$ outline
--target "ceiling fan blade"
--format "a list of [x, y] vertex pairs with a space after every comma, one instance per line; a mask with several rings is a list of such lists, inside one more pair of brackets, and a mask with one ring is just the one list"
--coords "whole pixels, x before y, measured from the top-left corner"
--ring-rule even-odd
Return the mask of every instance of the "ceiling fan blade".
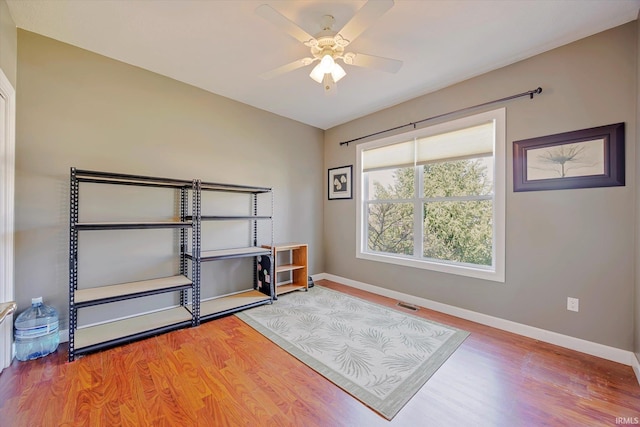
[[304, 43], [314, 39], [314, 37], [310, 35], [296, 24], [267, 4], [264, 4], [255, 9], [256, 13], [300, 42]]
[[260, 78], [267, 80], [297, 69], [303, 67], [312, 63], [315, 60], [311, 58], [303, 58], [266, 72], [259, 75]]
[[391, 73], [395, 73], [399, 71], [403, 64], [403, 61], [389, 58], [357, 53], [346, 53], [343, 59], [345, 64], [363, 67], [371, 68]]
[[352, 42], [374, 22], [378, 18], [388, 11], [394, 4], [394, 0], [369, 0], [363, 7], [359, 9], [353, 17], [338, 33], [342, 38], [346, 39], [349, 43]]

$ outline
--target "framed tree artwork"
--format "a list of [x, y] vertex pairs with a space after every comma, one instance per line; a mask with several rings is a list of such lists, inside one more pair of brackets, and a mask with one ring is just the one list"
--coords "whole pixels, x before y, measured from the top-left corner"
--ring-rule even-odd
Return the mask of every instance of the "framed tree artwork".
[[352, 165], [348, 166], [345, 166], [334, 168], [328, 170], [328, 200], [341, 199], [352, 199]]
[[625, 140], [624, 136], [625, 128], [624, 122], [610, 125], [517, 141], [513, 142], [513, 152], [514, 192], [618, 186], [625, 186]]

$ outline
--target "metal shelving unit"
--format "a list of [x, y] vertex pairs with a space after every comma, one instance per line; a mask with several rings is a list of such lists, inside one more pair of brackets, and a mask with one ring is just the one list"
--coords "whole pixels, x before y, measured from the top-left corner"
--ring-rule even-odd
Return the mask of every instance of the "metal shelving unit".
[[[273, 220], [274, 202], [271, 188], [183, 180], [82, 170], [71, 168], [70, 187], [69, 313], [69, 361], [73, 361], [78, 356], [184, 327], [200, 325], [201, 320], [215, 319], [248, 308], [272, 303], [275, 298], [274, 278], [271, 271], [259, 282], [260, 257], [267, 257], [270, 270], [275, 265], [271, 249], [273, 245]], [[173, 276], [94, 287], [78, 287], [78, 234], [83, 231], [134, 230], [141, 229], [179, 229], [179, 273]], [[180, 195], [179, 218], [165, 221], [85, 222], [79, 222], [80, 183], [107, 184], [165, 188], [178, 190]], [[253, 284], [241, 291], [205, 299], [201, 298], [201, 270], [203, 262], [233, 259], [238, 258], [253, 258]], [[86, 327], [78, 327], [78, 310], [91, 308], [98, 305], [172, 292], [180, 292], [180, 305]], [[202, 250], [202, 223], [210, 221], [246, 221], [249, 225], [251, 235], [247, 246], [212, 250]], [[248, 213], [241, 215], [202, 215], [202, 195], [209, 192], [220, 192], [247, 195], [250, 199]], [[258, 223], [268, 223], [270, 228], [270, 245], [258, 246]], [[258, 215], [259, 196], [270, 199], [270, 213]]]
[[[200, 182], [199, 189], [203, 195], [208, 192], [221, 192], [241, 194], [247, 194], [250, 198], [250, 213], [246, 215], [200, 215], [198, 219], [198, 239], [201, 239], [201, 226], [203, 222], [214, 221], [247, 221], [251, 228], [251, 236], [248, 246], [213, 250], [202, 250], [200, 245], [198, 254], [187, 253], [187, 257], [193, 260], [197, 267], [199, 273], [203, 262], [215, 261], [240, 258], [253, 258], [253, 283], [244, 290], [227, 295], [222, 295], [200, 301], [200, 320], [209, 320], [224, 316], [245, 309], [265, 304], [271, 304], [275, 297], [275, 293], [272, 279], [267, 286], [259, 287], [258, 274], [259, 257], [268, 257], [272, 266], [271, 250], [258, 246], [258, 223], [268, 222], [271, 232], [271, 242], [273, 242], [273, 193], [271, 188], [224, 184], [207, 182]], [[270, 198], [270, 215], [258, 215], [258, 198], [261, 194]]]
[[[199, 182], [192, 181], [82, 170], [71, 168], [70, 179], [69, 323], [69, 361], [75, 360], [76, 356], [129, 342], [187, 326], [196, 326], [199, 322], [199, 296], [198, 277], [195, 263], [192, 263], [191, 279], [188, 275], [187, 248], [188, 230], [192, 229], [192, 248], [198, 248], [197, 235], [198, 225], [195, 218], [188, 216], [188, 195], [192, 194], [192, 208], [194, 212], [198, 211]], [[167, 277], [88, 288], [78, 288], [78, 234], [83, 231], [118, 230], [129, 230], [131, 229], [179, 229], [180, 261], [179, 274]], [[79, 222], [80, 190], [80, 183], [88, 183], [137, 186], [176, 189], [180, 195], [180, 220], [163, 221], [107, 222]], [[78, 327], [78, 309], [87, 309], [98, 305], [171, 292], [180, 292], [180, 306], [160, 309], [149, 313], [137, 315], [129, 318], [115, 320], [88, 327]], [[188, 304], [190, 290], [193, 302]]]
[[[200, 228], [203, 222], [216, 221], [246, 221], [250, 224], [251, 236], [247, 246], [212, 250], [201, 250], [197, 263], [199, 272], [203, 262], [242, 258], [253, 258], [253, 283], [240, 292], [218, 296], [208, 299], [200, 299], [200, 320], [208, 320], [218, 318], [244, 309], [273, 302], [275, 295], [272, 280], [260, 289], [258, 278], [258, 257], [268, 257], [272, 263], [271, 252], [257, 245], [258, 223], [268, 222], [271, 230], [271, 242], [273, 242], [273, 194], [271, 188], [224, 184], [207, 182], [200, 182], [200, 189], [202, 193], [214, 192], [245, 194], [250, 197], [250, 207], [248, 215], [201, 215], [198, 221]], [[270, 215], [258, 215], [259, 195], [268, 196], [270, 200]]]

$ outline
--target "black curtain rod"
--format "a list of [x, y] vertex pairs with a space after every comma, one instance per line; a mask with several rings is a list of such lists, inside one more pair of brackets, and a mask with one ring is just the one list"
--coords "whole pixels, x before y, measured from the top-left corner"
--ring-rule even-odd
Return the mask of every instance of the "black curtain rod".
[[414, 122], [409, 123], [384, 130], [373, 133], [346, 141], [340, 142], [340, 146], [347, 145], [352, 142], [358, 141], [364, 139], [384, 133], [400, 129], [406, 127], [413, 126], [415, 130], [416, 125], [428, 121], [444, 117], [450, 115], [462, 112], [497, 103], [519, 98], [525, 96], [529, 96], [532, 100], [535, 94], [540, 94], [543, 88], [539, 87], [536, 89], [507, 97], [487, 102], [473, 106], [460, 109], [446, 113], [434, 116]]

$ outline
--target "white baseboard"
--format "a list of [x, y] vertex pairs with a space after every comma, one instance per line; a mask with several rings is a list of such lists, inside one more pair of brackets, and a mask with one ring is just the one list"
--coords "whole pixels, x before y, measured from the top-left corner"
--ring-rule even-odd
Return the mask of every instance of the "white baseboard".
[[394, 299], [410, 303], [440, 312], [503, 330], [584, 353], [599, 357], [633, 367], [637, 378], [640, 384], [640, 363], [633, 352], [612, 347], [561, 334], [465, 309], [437, 302], [357, 281], [326, 273], [322, 273], [313, 276], [314, 281], [325, 279]]
[[632, 363], [632, 367], [635, 373], [637, 379], [640, 384], [640, 362], [638, 358], [637, 358], [635, 354], [633, 354], [632, 357], [633, 358]]

